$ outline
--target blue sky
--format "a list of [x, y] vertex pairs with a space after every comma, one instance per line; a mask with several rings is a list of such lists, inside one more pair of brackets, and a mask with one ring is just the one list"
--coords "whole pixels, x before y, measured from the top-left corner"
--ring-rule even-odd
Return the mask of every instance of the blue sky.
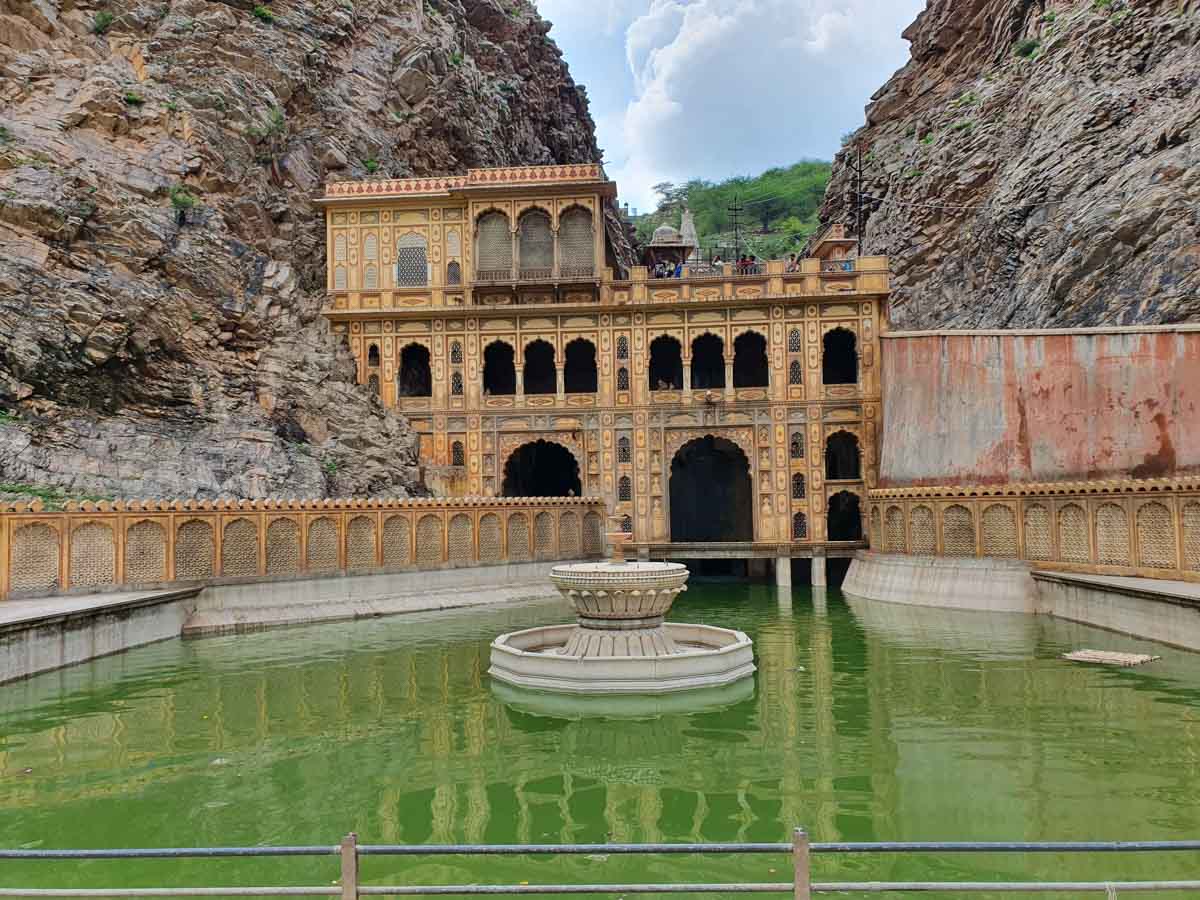
[[683, 181], [695, 177], [717, 180], [810, 158], [831, 159], [843, 134], [863, 124], [863, 109], [871, 94], [908, 59], [908, 43], [899, 35], [924, 6], [924, 0], [536, 0], [577, 82], [586, 85], [608, 174], [617, 181], [621, 200], [644, 210], [654, 207], [651, 185], [662, 180]]

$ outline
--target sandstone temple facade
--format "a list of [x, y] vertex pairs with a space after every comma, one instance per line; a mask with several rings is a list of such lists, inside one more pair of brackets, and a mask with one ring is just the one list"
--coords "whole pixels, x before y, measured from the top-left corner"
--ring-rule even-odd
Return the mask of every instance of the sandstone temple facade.
[[852, 554], [865, 538], [861, 512], [876, 481], [880, 418], [879, 345], [889, 288], [886, 257], [850, 257], [852, 243], [836, 225], [812, 245], [814, 255], [792, 268], [777, 260], [751, 267], [686, 265], [678, 277], [654, 278], [645, 266], [622, 272], [604, 235], [604, 210], [616, 193], [599, 164], [474, 170], [452, 177], [329, 183], [323, 196], [328, 240], [327, 318], [357, 359], [359, 380], [385, 405], [402, 411], [421, 435], [421, 457], [430, 488], [447, 496], [597, 496], [631, 529], [642, 554], [692, 556], [727, 553], [753, 559]]

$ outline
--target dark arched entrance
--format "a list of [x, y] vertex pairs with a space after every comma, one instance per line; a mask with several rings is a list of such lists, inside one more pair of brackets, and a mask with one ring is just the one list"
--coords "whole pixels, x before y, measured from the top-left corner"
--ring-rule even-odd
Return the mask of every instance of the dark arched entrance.
[[862, 525], [859, 499], [857, 495], [847, 491], [841, 491], [830, 497], [827, 514], [827, 533], [829, 541], [857, 541], [862, 539]]
[[516, 391], [516, 379], [513, 347], [501, 341], [494, 341], [486, 347], [484, 352], [483, 385], [485, 394], [496, 395], [513, 395]]
[[527, 344], [524, 353], [523, 388], [526, 395], [555, 394], [557, 389], [557, 378], [555, 364], [555, 348], [547, 342], [539, 339]]
[[721, 542], [753, 540], [753, 495], [748, 461], [742, 450], [735, 444], [723, 438], [708, 436], [688, 442], [678, 451], [672, 461], [669, 489], [670, 497], [671, 541], [676, 542]]
[[826, 444], [826, 480], [861, 480], [860, 453], [858, 439], [854, 434], [844, 431], [838, 431], [828, 437]]
[[823, 380], [825, 385], [842, 384], [852, 384], [858, 381], [856, 338], [852, 332], [843, 328], [835, 328], [824, 335], [822, 364]]
[[681, 390], [683, 386], [683, 373], [681, 349], [678, 340], [666, 335], [661, 335], [651, 342], [648, 376], [650, 390]]
[[737, 337], [734, 343], [733, 384], [734, 388], [755, 387], [766, 387], [769, 383], [769, 368], [767, 356], [767, 344], [765, 338], [756, 332], [751, 331], [744, 333]]
[[582, 338], [571, 341], [565, 348], [564, 387], [566, 393], [596, 393], [598, 384], [595, 346], [590, 342]]
[[692, 343], [691, 370], [691, 389], [723, 389], [725, 385], [724, 345], [720, 338], [710, 333], [705, 333], [695, 338]]
[[403, 397], [429, 397], [432, 392], [432, 384], [429, 349], [416, 343], [404, 347], [401, 352], [401, 363], [397, 381], [399, 395]]
[[578, 496], [582, 493], [578, 464], [573, 455], [560, 444], [543, 440], [538, 440], [521, 446], [511, 454], [505, 465], [501, 496], [520, 497]]

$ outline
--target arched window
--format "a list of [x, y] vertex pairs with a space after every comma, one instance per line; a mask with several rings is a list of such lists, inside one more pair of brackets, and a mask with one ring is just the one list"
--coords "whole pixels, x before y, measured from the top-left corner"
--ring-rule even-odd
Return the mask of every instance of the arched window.
[[565, 350], [564, 387], [566, 393], [596, 393], [598, 385], [595, 346], [585, 339], [579, 338], [568, 343]]
[[461, 372], [456, 370], [451, 374], [451, 394], [454, 396], [459, 396], [463, 395], [464, 389], [463, 377]]
[[416, 233], [409, 233], [400, 237], [397, 242], [396, 259], [396, 285], [401, 286], [425, 286], [428, 282], [427, 244], [424, 236]]
[[365, 236], [363, 246], [364, 259], [373, 262], [378, 260], [378, 238], [374, 233], [370, 233]]
[[807, 539], [807, 522], [805, 514], [801, 512], [796, 512], [792, 518], [792, 540], [803, 540]]
[[681, 390], [683, 386], [681, 348], [678, 340], [663, 334], [650, 343], [650, 363], [648, 369], [649, 390]]
[[618, 501], [630, 501], [632, 498], [632, 484], [631, 479], [627, 476], [621, 476], [618, 482]]
[[594, 274], [595, 264], [595, 251], [591, 212], [581, 207], [572, 207], [561, 214], [559, 222], [559, 235], [560, 275], [564, 277], [584, 277]]
[[347, 271], [345, 266], [336, 266], [334, 272], [334, 290], [347, 290]]
[[504, 213], [497, 211], [489, 211], [478, 218], [476, 233], [476, 265], [481, 280], [510, 278], [512, 266], [512, 241], [508, 217]]
[[502, 396], [516, 394], [515, 354], [513, 348], [503, 341], [494, 341], [484, 349], [483, 386], [485, 394]]
[[450, 362], [454, 365], [461, 365], [463, 361], [462, 345], [460, 341], [455, 340], [450, 343]]
[[618, 391], [628, 391], [630, 388], [629, 373], [627, 368], [622, 367], [617, 370], [616, 387]]
[[380, 352], [378, 346], [375, 344], [371, 344], [368, 349], [368, 358], [367, 363], [369, 367], [378, 367], [380, 364]]
[[803, 384], [803, 373], [802, 366], [799, 360], [792, 360], [789, 365], [789, 385], [797, 386]]
[[447, 285], [460, 285], [462, 280], [461, 275], [461, 264], [457, 261], [450, 261], [447, 266]]
[[536, 340], [526, 345], [524, 353], [523, 386], [525, 395], [554, 394], [557, 390], [557, 374], [555, 366], [555, 351], [552, 345], [542, 340]]
[[691, 389], [725, 388], [725, 367], [723, 351], [723, 340], [709, 332], [696, 337], [692, 342]]
[[826, 444], [826, 480], [860, 480], [861, 474], [859, 444], [857, 436], [845, 431], [838, 431], [828, 437]]
[[633, 534], [633, 525], [632, 518], [629, 514], [622, 517], [621, 524], [621, 529], [623, 533], [629, 534]]
[[767, 356], [767, 343], [765, 338], [756, 332], [750, 331], [737, 336], [734, 343], [733, 387], [766, 387], [769, 382], [769, 370]]
[[406, 346], [401, 350], [400, 369], [397, 376], [399, 397], [431, 397], [432, 380], [430, 366], [430, 354], [427, 348], [419, 344], [414, 343]]
[[465, 465], [465, 455], [464, 446], [461, 441], [454, 441], [451, 445], [451, 465], [460, 467]]
[[550, 216], [542, 210], [534, 209], [522, 214], [518, 223], [519, 266], [522, 277], [532, 277], [536, 278], [549, 277], [552, 272], [554, 257], [553, 237]]
[[367, 264], [364, 268], [364, 279], [363, 286], [364, 290], [374, 290], [378, 289], [378, 267], [373, 264]]
[[797, 353], [801, 352], [802, 346], [802, 341], [800, 329], [790, 329], [788, 337], [788, 353]]
[[620, 463], [629, 463], [631, 460], [631, 443], [629, 437], [623, 436], [618, 439], [617, 446], [617, 461]]
[[622, 335], [617, 338], [616, 351], [616, 358], [619, 360], [627, 360], [629, 357], [629, 342], [627, 336]]
[[824, 334], [823, 343], [823, 357], [822, 361], [823, 381], [825, 385], [840, 384], [853, 384], [858, 382], [856, 338], [852, 331], [842, 328], [836, 328]]
[[369, 390], [373, 395], [378, 397], [380, 394], [381, 383], [378, 374], [370, 374], [368, 381], [368, 386]]
[[792, 476], [792, 499], [797, 500], [803, 500], [806, 496], [805, 476], [801, 473], [794, 473]]
[[339, 234], [335, 237], [334, 248], [334, 257], [336, 262], [345, 262], [347, 259], [347, 239], [345, 234]]
[[805, 440], [803, 432], [797, 431], [792, 434], [790, 445], [790, 459], [802, 459], [805, 455]]
[[843, 490], [835, 494], [829, 499], [827, 514], [827, 536], [830, 541], [858, 541], [862, 539], [862, 525], [859, 496]]

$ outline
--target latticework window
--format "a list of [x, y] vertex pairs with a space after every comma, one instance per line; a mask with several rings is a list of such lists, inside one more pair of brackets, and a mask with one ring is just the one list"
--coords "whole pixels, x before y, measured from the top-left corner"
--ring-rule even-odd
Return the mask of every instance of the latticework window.
[[320, 517], [310, 522], [308, 530], [307, 563], [311, 571], [332, 571], [337, 569], [339, 565], [338, 540], [338, 529], [336, 523], [329, 517]]
[[791, 497], [795, 500], [803, 500], [806, 496], [806, 491], [805, 476], [800, 473], [794, 473], [792, 476], [791, 488], [792, 492]]
[[595, 267], [595, 253], [591, 212], [581, 207], [571, 207], [560, 216], [559, 234], [560, 273], [566, 277], [592, 275]]
[[375, 522], [371, 516], [355, 516], [347, 525], [346, 540], [346, 555], [347, 569], [351, 571], [367, 571], [376, 568], [376, 537]]
[[440, 566], [443, 560], [443, 529], [441, 520], [435, 515], [425, 515], [418, 521], [416, 533], [416, 557], [418, 566], [425, 567]]
[[618, 360], [627, 360], [629, 357], [629, 342], [627, 336], [622, 335], [617, 338], [616, 349], [616, 356]]
[[585, 556], [596, 556], [603, 552], [604, 543], [601, 518], [597, 513], [589, 512], [584, 516], [583, 537], [583, 550]]
[[280, 518], [272, 521], [267, 529], [266, 540], [266, 571], [268, 575], [277, 575], [294, 574], [300, 572], [300, 528], [294, 520], [286, 518]]
[[797, 353], [801, 351], [802, 345], [801, 332], [797, 329], [793, 329], [789, 331], [788, 340], [788, 353]]
[[627, 463], [631, 461], [631, 443], [629, 437], [623, 436], [618, 439], [617, 446], [617, 458], [619, 463]]
[[447, 285], [460, 285], [462, 280], [460, 263], [456, 261], [451, 261], [447, 266]]
[[936, 553], [936, 539], [932, 509], [926, 506], [915, 506], [910, 513], [911, 553], [927, 555]]
[[792, 540], [802, 540], [807, 539], [807, 519], [804, 513], [798, 512], [792, 516]]
[[478, 221], [477, 230], [476, 265], [480, 271], [512, 270], [512, 241], [508, 217], [501, 212], [491, 211], [481, 216]]
[[371, 233], [364, 236], [363, 249], [363, 258], [367, 261], [378, 261], [378, 238], [375, 234]]
[[451, 342], [450, 349], [450, 360], [451, 364], [458, 365], [462, 364], [463, 360], [463, 351], [461, 341], [456, 340]]
[[132, 525], [126, 533], [125, 548], [125, 578], [129, 584], [148, 584], [166, 581], [166, 532], [162, 525], [157, 522], [145, 520]]
[[376, 374], [371, 374], [368, 379], [368, 386], [369, 392], [375, 396], [379, 396], [381, 391], [381, 386], [379, 376]]
[[633, 526], [632, 517], [629, 515], [624, 515], [621, 520], [621, 529], [623, 533], [629, 534], [633, 534]]
[[793, 433], [791, 437], [790, 448], [790, 459], [803, 459], [805, 455], [805, 440], [804, 433], [799, 431]]
[[465, 455], [464, 446], [461, 441], [454, 441], [451, 445], [451, 465], [456, 466], [465, 466]]
[[946, 556], [975, 556], [975, 533], [972, 513], [967, 507], [960, 505], [953, 505], [944, 510], [942, 519], [943, 533], [943, 549]]
[[1194, 502], [1188, 502], [1184, 507], [1182, 512], [1184, 569], [1188, 571], [1200, 571], [1200, 503]]
[[364, 290], [374, 290], [378, 289], [378, 267], [373, 264], [367, 264], [364, 268], [364, 282], [363, 284]]
[[1137, 532], [1140, 562], [1143, 566], [1165, 569], [1175, 568], [1176, 564], [1175, 529], [1170, 510], [1163, 503], [1151, 502], [1143, 505], [1137, 510]]
[[985, 509], [982, 515], [982, 537], [983, 552], [985, 556], [1005, 558], [1014, 558], [1019, 555], [1015, 512], [1010, 507], [1000, 504], [992, 504]]
[[523, 513], [515, 513], [509, 516], [506, 525], [506, 531], [509, 561], [528, 561], [531, 557], [529, 528], [527, 516]]
[[455, 396], [461, 396], [464, 391], [464, 386], [462, 374], [461, 372], [456, 370], [452, 373], [451, 380], [451, 394]]
[[550, 216], [542, 210], [529, 210], [519, 218], [518, 230], [519, 266], [522, 273], [543, 272], [548, 274], [553, 267], [554, 259], [554, 247]]
[[459, 232], [455, 229], [447, 229], [445, 238], [447, 257], [453, 260], [461, 259], [461, 240]]
[[1096, 514], [1097, 563], [1108, 565], [1129, 565], [1131, 560], [1130, 547], [1130, 534], [1128, 518], [1124, 509], [1115, 503], [1105, 503], [1100, 506]]
[[563, 513], [559, 520], [559, 557], [563, 559], [573, 559], [579, 557], [581, 550], [581, 535], [579, 517], [574, 513], [569, 511]]
[[1083, 508], [1075, 504], [1068, 504], [1060, 509], [1058, 515], [1060, 557], [1062, 561], [1087, 563], [1090, 558], [1088, 527], [1087, 517]]
[[382, 537], [383, 565], [388, 566], [397, 566], [406, 565], [411, 562], [411, 528], [408, 518], [402, 515], [394, 515], [385, 520]]
[[497, 515], [488, 512], [481, 519], [479, 525], [479, 556], [481, 562], [499, 562], [502, 557], [502, 548], [500, 522]]
[[59, 568], [59, 533], [49, 526], [41, 523], [30, 523], [15, 529], [12, 536], [11, 555], [11, 587], [13, 591], [49, 590], [60, 587]]
[[93, 587], [111, 585], [115, 582], [115, 548], [113, 532], [110, 524], [91, 522], [75, 529], [71, 534], [70, 551], [70, 573], [71, 585], [79, 587]]
[[789, 384], [794, 386], [803, 384], [803, 370], [799, 361], [794, 360], [789, 363]]
[[344, 234], [340, 234], [335, 237], [334, 246], [334, 256], [335, 262], [345, 262], [347, 259], [347, 239]]
[[212, 526], [207, 522], [196, 520], [190, 520], [179, 527], [176, 534], [175, 547], [175, 580], [189, 581], [211, 578], [213, 574], [215, 553]]
[[426, 240], [424, 236], [416, 233], [403, 234], [397, 242], [396, 259], [396, 282], [398, 286], [425, 286], [428, 282], [428, 265]]
[[632, 484], [631, 479], [627, 476], [622, 476], [618, 482], [618, 501], [630, 501], [632, 498]]
[[534, 548], [535, 558], [542, 560], [554, 558], [554, 516], [548, 512], [541, 512], [536, 515], [534, 521]]
[[883, 543], [882, 528], [882, 521], [879, 508], [876, 506], [871, 509], [869, 523], [869, 546], [876, 548], [882, 548]]
[[221, 549], [222, 565], [222, 575], [233, 577], [257, 576], [259, 567], [257, 525], [248, 518], [238, 518], [226, 524], [224, 529]]
[[448, 556], [451, 563], [460, 565], [469, 563], [474, 560], [474, 530], [470, 517], [464, 514], [458, 514], [451, 519], [448, 530]]
[[884, 517], [884, 550], [888, 552], [904, 552], [906, 541], [905, 537], [904, 516], [901, 507], [893, 505], [888, 508]]
[[1034, 560], [1050, 560], [1052, 555], [1052, 547], [1049, 510], [1044, 506], [1039, 504], [1026, 506], [1024, 516], [1025, 559]]
[[627, 391], [630, 389], [629, 384], [629, 370], [623, 367], [618, 369], [616, 381], [618, 391]]
[[347, 270], [345, 266], [336, 266], [334, 272], [334, 290], [347, 290]]

